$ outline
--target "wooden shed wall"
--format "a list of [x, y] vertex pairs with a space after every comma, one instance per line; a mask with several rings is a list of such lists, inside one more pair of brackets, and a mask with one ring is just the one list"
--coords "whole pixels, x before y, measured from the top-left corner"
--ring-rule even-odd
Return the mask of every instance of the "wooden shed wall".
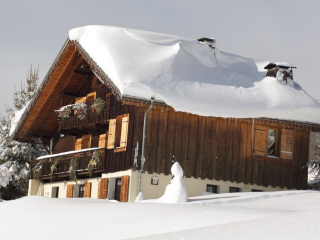
[[[274, 159], [263, 157], [257, 157], [252, 155], [252, 121], [206, 117], [180, 112], [168, 111], [164, 111], [160, 109], [152, 109], [149, 113], [147, 119], [147, 130], [145, 152], [145, 170], [150, 173], [154, 172], [159, 173], [170, 174], [170, 170], [173, 160], [179, 162], [184, 170], [185, 177], [204, 178], [250, 184], [256, 184], [264, 186], [275, 186], [302, 189], [306, 189], [307, 179], [307, 169], [304, 167], [308, 160], [308, 155], [309, 133], [304, 131], [295, 131], [293, 159], [289, 160]], [[136, 138], [140, 146], [142, 141], [143, 115], [147, 108], [138, 108], [137, 113]], [[138, 161], [140, 165], [141, 150], [139, 151]]]

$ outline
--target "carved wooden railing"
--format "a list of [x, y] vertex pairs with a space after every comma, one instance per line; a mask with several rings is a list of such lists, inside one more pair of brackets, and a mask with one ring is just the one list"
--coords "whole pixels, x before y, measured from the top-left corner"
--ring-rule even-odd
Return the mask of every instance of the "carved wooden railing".
[[88, 166], [89, 162], [92, 158], [93, 152], [96, 150], [100, 152], [99, 161], [93, 170], [93, 174], [96, 173], [101, 173], [105, 171], [105, 148], [101, 148], [97, 149], [94, 149], [83, 150], [80, 152], [69, 153], [69, 152], [58, 154], [52, 155], [52, 157], [48, 156], [48, 158], [37, 160], [31, 160], [31, 178], [33, 178], [33, 170], [40, 161], [42, 161], [42, 168], [41, 173], [40, 180], [50, 179], [51, 167], [55, 160], [59, 160], [56, 171], [54, 171], [54, 177], [68, 177], [69, 175], [70, 162], [73, 157], [76, 157], [77, 161], [77, 165], [76, 172], [77, 175], [83, 175], [88, 174]]

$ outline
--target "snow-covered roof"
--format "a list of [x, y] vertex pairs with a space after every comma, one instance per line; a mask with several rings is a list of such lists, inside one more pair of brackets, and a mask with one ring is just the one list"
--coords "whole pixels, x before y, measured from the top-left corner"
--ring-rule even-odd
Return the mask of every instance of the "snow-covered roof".
[[237, 55], [208, 47], [206, 43], [200, 42], [194, 39], [144, 31], [107, 26], [86, 26], [70, 30], [69, 35], [70, 40], [76, 41], [87, 53], [119, 90], [120, 94], [146, 98], [154, 97], [165, 102], [177, 111], [183, 111], [205, 116], [245, 118], [253, 118], [264, 117], [315, 123], [320, 125], [320, 104], [303, 90], [296, 82], [293, 87], [279, 83], [276, 78], [265, 77], [264, 67], [270, 62]]

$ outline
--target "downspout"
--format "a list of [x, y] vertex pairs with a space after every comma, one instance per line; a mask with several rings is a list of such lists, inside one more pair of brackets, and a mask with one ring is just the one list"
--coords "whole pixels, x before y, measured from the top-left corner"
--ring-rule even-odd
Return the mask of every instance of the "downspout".
[[251, 144], [252, 148], [252, 152], [251, 156], [255, 155], [254, 154], [254, 128], [255, 120], [253, 117], [252, 128], [252, 143]]
[[141, 169], [139, 170], [139, 174], [138, 191], [138, 195], [141, 191], [141, 183], [142, 173], [144, 170], [144, 164], [145, 160], [144, 153], [145, 147], [146, 131], [146, 127], [147, 115], [148, 113], [153, 107], [154, 98], [152, 96], [151, 98], [151, 103], [149, 107], [145, 113], [144, 114], [143, 134], [142, 145], [141, 162]]

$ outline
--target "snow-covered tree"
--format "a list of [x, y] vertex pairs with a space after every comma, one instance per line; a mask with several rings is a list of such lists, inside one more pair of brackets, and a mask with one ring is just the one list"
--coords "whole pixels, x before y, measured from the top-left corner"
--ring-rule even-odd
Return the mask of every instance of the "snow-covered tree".
[[320, 133], [311, 132], [310, 134], [309, 153], [309, 160], [308, 164], [309, 172], [309, 187], [311, 188], [315, 188], [320, 189]]
[[18, 142], [12, 139], [10, 132], [12, 120], [18, 115], [22, 114], [28, 104], [35, 94], [37, 89], [39, 77], [39, 68], [33, 69], [31, 65], [26, 78], [26, 84], [22, 84], [20, 90], [15, 90], [13, 96], [14, 100], [13, 104], [14, 108], [6, 106], [6, 110], [7, 116], [0, 116], [0, 197], [8, 199], [17, 198], [26, 195], [28, 186], [28, 178], [30, 170], [29, 163], [32, 158], [37, 155], [37, 152], [42, 151], [42, 148], [34, 144]]

